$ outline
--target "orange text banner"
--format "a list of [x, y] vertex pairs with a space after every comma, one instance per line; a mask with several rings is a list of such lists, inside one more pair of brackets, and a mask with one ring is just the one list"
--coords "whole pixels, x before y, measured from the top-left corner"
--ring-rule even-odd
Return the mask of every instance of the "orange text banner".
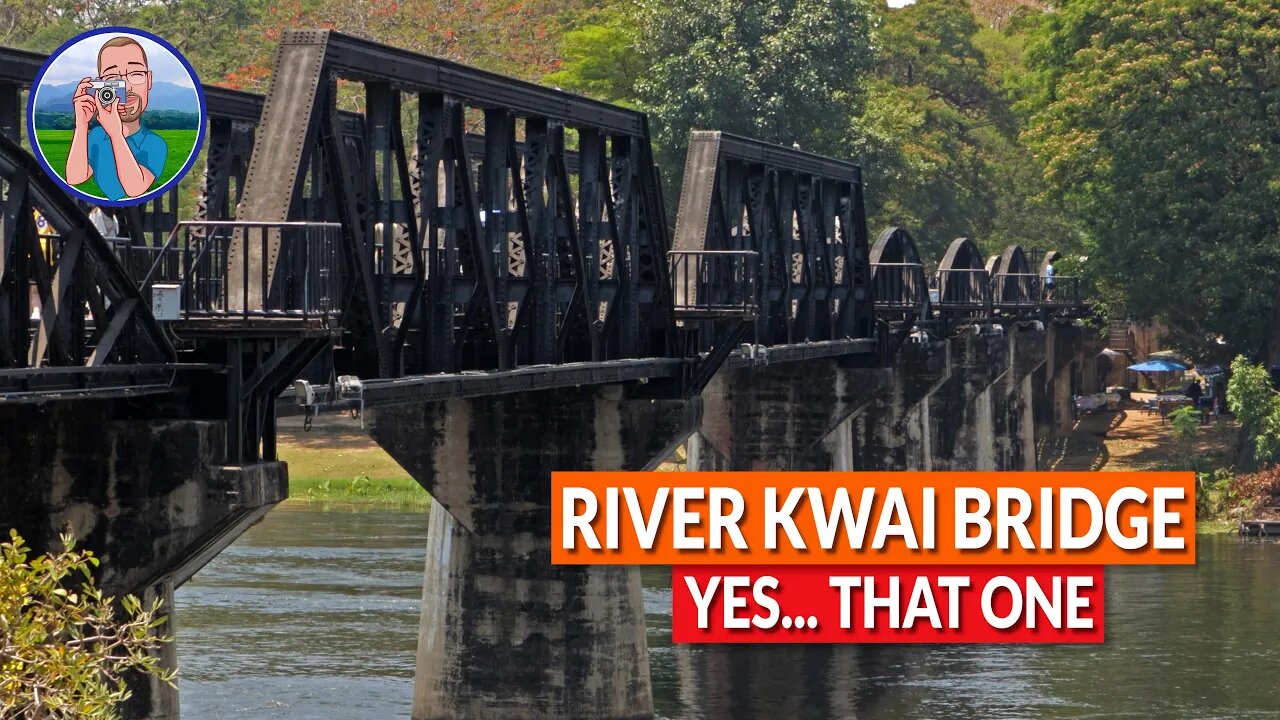
[[1188, 472], [1131, 473], [1051, 472], [746, 472], [700, 473], [557, 472], [553, 474], [552, 561], [559, 564], [998, 564], [1191, 564], [1195, 562], [1194, 475]]

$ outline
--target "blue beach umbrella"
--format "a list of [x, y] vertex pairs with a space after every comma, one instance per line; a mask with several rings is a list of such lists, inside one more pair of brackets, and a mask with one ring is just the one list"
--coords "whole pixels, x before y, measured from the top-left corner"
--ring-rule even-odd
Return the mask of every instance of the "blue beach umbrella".
[[[1139, 372], [1145, 375], [1148, 373], [1168, 373], [1188, 370], [1190, 366], [1177, 360], [1163, 357], [1152, 357], [1140, 363], [1128, 366], [1128, 370]], [[1148, 380], [1151, 380], [1153, 386], [1157, 384], [1148, 375]], [[1158, 390], [1163, 391], [1163, 382]]]
[[1165, 358], [1152, 358], [1140, 363], [1128, 366], [1128, 370], [1140, 372], [1175, 372], [1188, 370], [1189, 366], [1176, 360]]

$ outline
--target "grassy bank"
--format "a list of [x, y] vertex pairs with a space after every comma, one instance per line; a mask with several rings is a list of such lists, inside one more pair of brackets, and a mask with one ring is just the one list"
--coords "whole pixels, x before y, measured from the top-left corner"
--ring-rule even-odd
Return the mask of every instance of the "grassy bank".
[[430, 496], [353, 421], [327, 419], [323, 423], [318, 420], [311, 431], [304, 432], [298, 423], [283, 420], [279, 433], [278, 454], [289, 466], [290, 488], [290, 503], [310, 503], [426, 507], [430, 505]]

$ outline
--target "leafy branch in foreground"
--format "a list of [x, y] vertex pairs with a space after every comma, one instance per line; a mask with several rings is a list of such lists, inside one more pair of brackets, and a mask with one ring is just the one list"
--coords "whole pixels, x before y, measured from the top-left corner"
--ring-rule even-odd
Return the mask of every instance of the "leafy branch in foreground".
[[33, 720], [89, 719], [104, 720], [117, 717], [116, 706], [131, 695], [124, 678], [132, 671], [150, 674], [172, 684], [176, 673], [162, 668], [156, 650], [171, 638], [158, 636], [156, 631], [164, 622], [159, 598], [148, 607], [131, 595], [120, 600], [104, 595], [94, 585], [91, 569], [100, 561], [89, 551], [77, 551], [72, 535], [62, 535], [63, 550], [28, 560], [30, 549], [16, 531], [10, 530], [10, 540], [0, 545], [0, 717]]

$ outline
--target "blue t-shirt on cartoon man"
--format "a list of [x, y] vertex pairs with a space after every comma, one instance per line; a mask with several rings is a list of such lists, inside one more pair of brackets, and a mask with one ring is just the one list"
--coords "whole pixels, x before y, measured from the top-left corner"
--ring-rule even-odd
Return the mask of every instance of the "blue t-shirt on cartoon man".
[[[128, 197], [119, 179], [111, 141], [106, 132], [100, 125], [95, 125], [88, 134], [88, 162], [93, 171], [93, 177], [106, 197], [114, 202]], [[137, 162], [151, 172], [152, 177], [159, 178], [164, 167], [167, 154], [167, 146], [163, 138], [149, 129], [144, 124], [140, 124], [137, 130], [125, 139]]]

